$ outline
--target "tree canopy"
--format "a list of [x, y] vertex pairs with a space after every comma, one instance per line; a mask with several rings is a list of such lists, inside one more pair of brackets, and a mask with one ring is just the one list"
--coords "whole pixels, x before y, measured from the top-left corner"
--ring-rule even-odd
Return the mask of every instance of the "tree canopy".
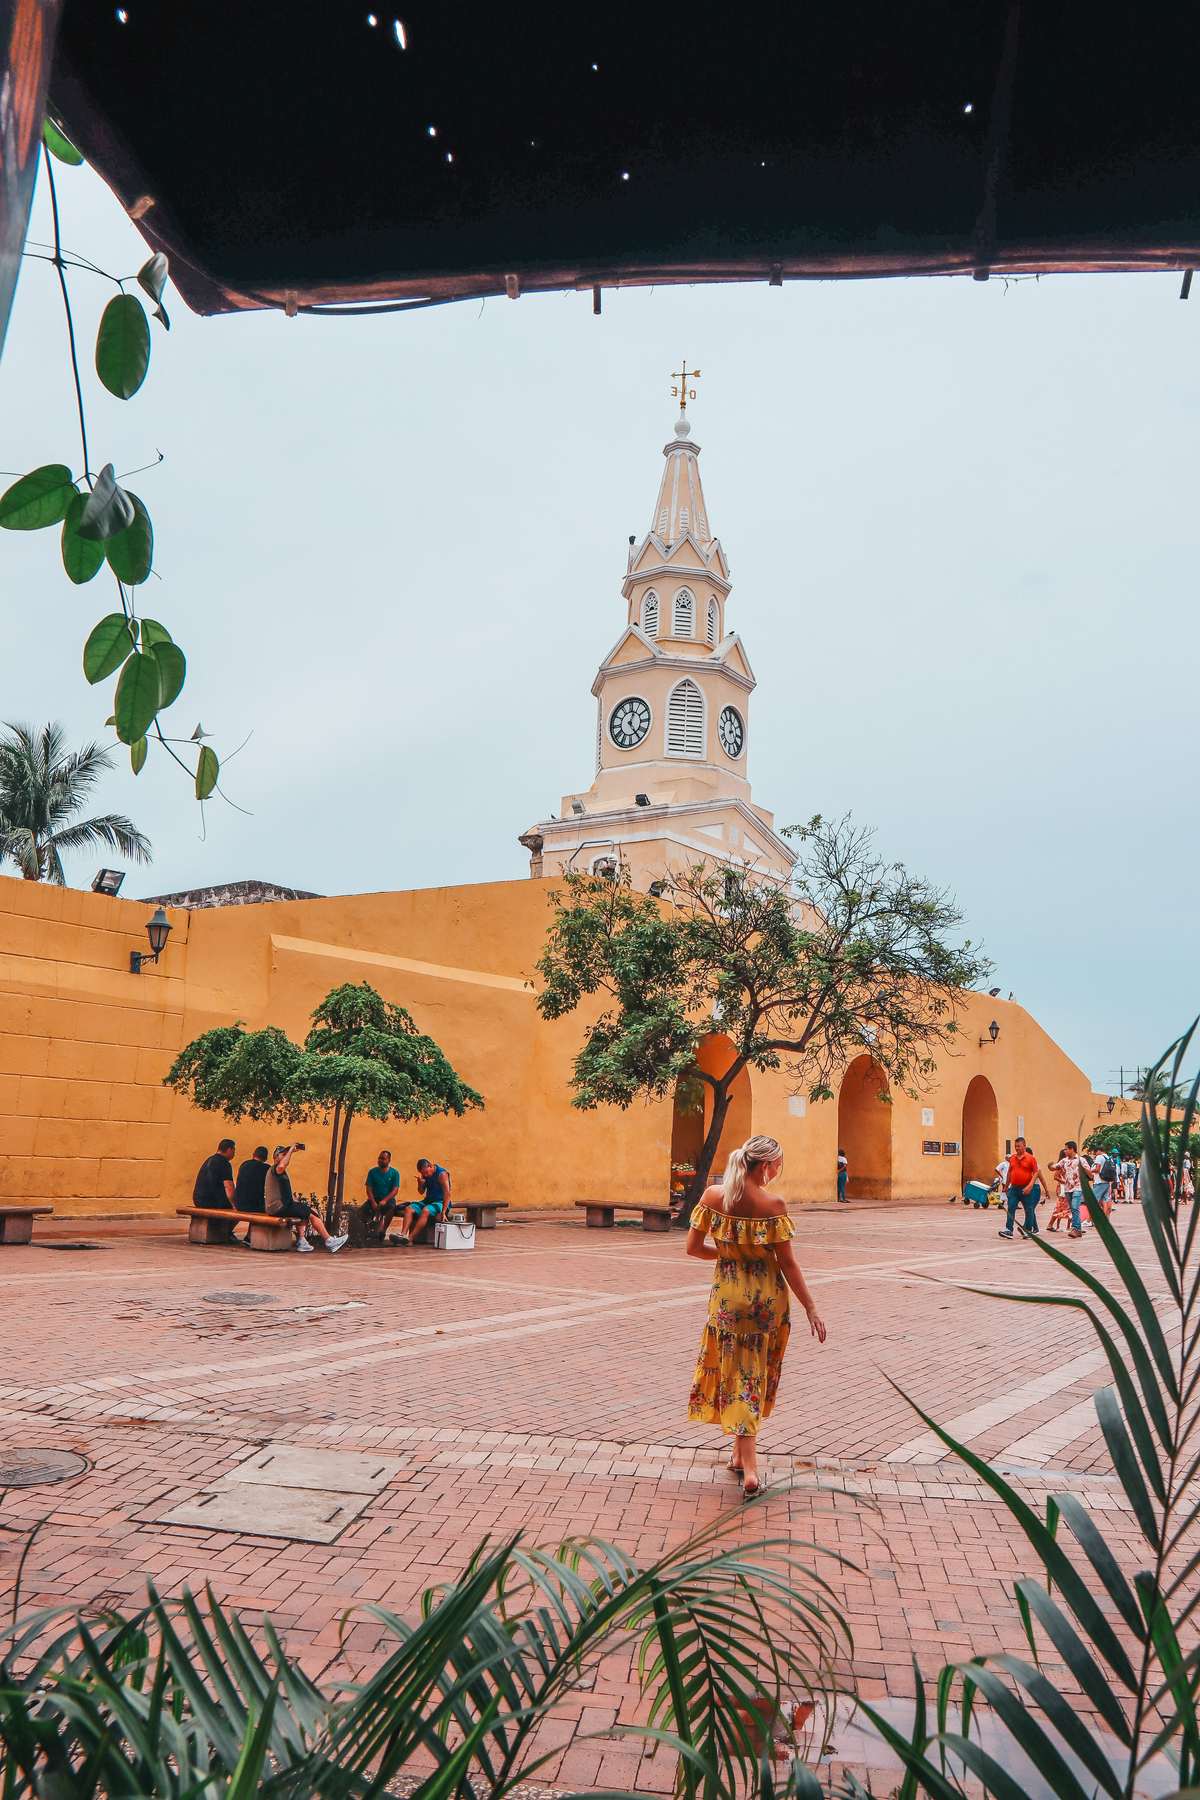
[[[733, 1082], [743, 1069], [781, 1070], [813, 1101], [830, 1097], [839, 1071], [866, 1049], [888, 1083], [915, 1094], [934, 1072], [937, 1052], [954, 1038], [963, 990], [977, 985], [991, 969], [978, 947], [959, 936], [962, 917], [951, 896], [878, 855], [872, 833], [847, 818], [830, 822], [817, 817], [790, 832], [800, 850], [791, 887], [740, 868], [701, 861], [671, 878], [669, 903], [633, 891], [627, 883], [569, 873], [554, 900], [554, 914], [538, 967], [543, 985], [536, 1001], [543, 1018], [556, 1019], [572, 1014], [588, 996], [604, 996], [602, 1013], [587, 1028], [573, 1068], [573, 1105], [584, 1109], [667, 1096], [683, 1076], [709, 1087], [713, 1111], [688, 1199], [702, 1191], [720, 1138]], [[731, 1039], [734, 1059], [720, 1077], [698, 1067], [699, 1045], [714, 1031]]]
[[459, 1115], [484, 1104], [481, 1095], [462, 1081], [434, 1039], [419, 1032], [411, 1014], [364, 983], [342, 985], [330, 991], [312, 1014], [312, 1025], [301, 1047], [275, 1026], [248, 1032], [242, 1024], [213, 1027], [180, 1051], [163, 1081], [203, 1110], [220, 1112], [232, 1120], [272, 1118], [289, 1125], [314, 1118], [332, 1122], [326, 1198], [333, 1209], [341, 1204], [350, 1124], [359, 1113], [377, 1120], [413, 1121], [450, 1113]]

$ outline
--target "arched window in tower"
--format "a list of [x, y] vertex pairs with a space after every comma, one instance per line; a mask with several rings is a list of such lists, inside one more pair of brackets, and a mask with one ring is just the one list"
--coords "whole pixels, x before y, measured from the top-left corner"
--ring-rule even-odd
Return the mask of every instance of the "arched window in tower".
[[692, 593], [686, 588], [681, 588], [675, 593], [673, 605], [673, 620], [672, 635], [677, 638], [692, 638], [695, 634], [695, 602]]
[[652, 640], [657, 639], [659, 632], [659, 600], [657, 594], [651, 591], [645, 595], [642, 605], [642, 630], [645, 636]]
[[708, 604], [707, 619], [707, 641], [710, 646], [715, 646], [717, 640], [719, 616], [717, 603], [715, 599], [710, 597]]
[[666, 752], [672, 756], [702, 758], [705, 750], [705, 713], [703, 696], [697, 684], [690, 679], [684, 679], [675, 686], [668, 699], [667, 715]]

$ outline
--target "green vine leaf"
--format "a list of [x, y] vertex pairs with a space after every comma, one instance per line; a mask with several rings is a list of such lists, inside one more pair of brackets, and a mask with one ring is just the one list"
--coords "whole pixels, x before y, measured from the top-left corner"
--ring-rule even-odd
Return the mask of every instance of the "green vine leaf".
[[61, 538], [61, 556], [65, 572], [72, 584], [81, 585], [91, 580], [105, 562], [103, 543], [80, 537], [78, 528], [87, 500], [86, 494], [74, 493], [63, 522]]
[[154, 539], [151, 520], [143, 502], [133, 492], [126, 495], [134, 510], [133, 520], [124, 530], [108, 538], [102, 550], [117, 578], [131, 586], [142, 584], [148, 579], [152, 567]]
[[80, 166], [84, 161], [84, 157], [65, 135], [48, 117], [43, 123], [42, 138], [48, 150], [60, 161], [71, 166]]
[[159, 709], [161, 690], [161, 674], [155, 654], [134, 652], [124, 664], [116, 691], [115, 710], [117, 735], [122, 742], [131, 745], [146, 734]]
[[169, 272], [168, 258], [161, 252], [156, 252], [138, 272], [137, 279], [139, 284], [155, 303], [153, 316], [169, 331], [170, 321], [161, 303]]
[[132, 772], [136, 777], [144, 766], [148, 753], [148, 740], [144, 735], [130, 746], [130, 759]]
[[216, 786], [219, 776], [219, 761], [217, 755], [208, 745], [201, 747], [197, 766], [195, 788], [197, 799], [202, 801], [210, 797]]
[[144, 649], [151, 650], [160, 644], [169, 644], [173, 642], [171, 635], [161, 623], [149, 617], [142, 617], [141, 623], [140, 641]]
[[101, 471], [80, 515], [76, 530], [81, 537], [91, 540], [106, 540], [124, 530], [133, 523], [135, 512], [132, 500], [117, 483], [113, 463], [108, 463]]
[[[182, 650], [172, 642], [158, 642], [148, 652], [158, 666], [160, 673], [160, 687], [159, 710], [166, 709], [177, 699], [184, 685], [186, 674], [186, 659]], [[147, 647], [143, 637], [143, 648]]]
[[32, 530], [54, 525], [63, 520], [75, 492], [69, 468], [64, 465], [43, 465], [17, 480], [0, 497], [0, 527], [12, 530]]
[[136, 648], [136, 635], [124, 613], [113, 613], [102, 618], [93, 629], [86, 640], [83, 655], [83, 668], [86, 680], [93, 686], [123, 665]]
[[121, 294], [113, 298], [106, 307], [102, 316], [96, 344], [95, 363], [98, 376], [105, 387], [118, 398], [127, 399], [137, 392], [146, 377], [150, 354], [149, 326], [141, 302], [132, 295]]

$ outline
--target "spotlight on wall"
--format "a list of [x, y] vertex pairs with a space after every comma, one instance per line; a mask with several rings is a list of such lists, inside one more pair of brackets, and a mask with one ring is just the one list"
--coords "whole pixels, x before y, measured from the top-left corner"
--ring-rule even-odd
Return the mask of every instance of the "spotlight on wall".
[[670, 892], [670, 882], [664, 879], [659, 879], [650, 883], [648, 891], [651, 896], [657, 898], [662, 898]]
[[141, 974], [143, 963], [148, 961], [157, 963], [166, 945], [172, 926], [163, 909], [160, 905], [146, 925], [146, 932], [150, 947], [150, 954], [134, 950], [130, 952], [130, 973]]
[[121, 870], [101, 868], [97, 873], [91, 884], [91, 891], [114, 897], [118, 894], [125, 878], [125, 872]]
[[1115, 1097], [1109, 1096], [1106, 1103], [1107, 1112], [1111, 1115], [1115, 1108], [1116, 1102]]
[[652, 803], [650, 798], [647, 794], [639, 792], [635, 796], [635, 802], [638, 807], [650, 807]]
[[585, 812], [583, 804], [578, 800], [572, 800], [571, 805], [571, 811], [574, 816], [583, 816]]
[[998, 1038], [1000, 1031], [999, 1023], [993, 1019], [987, 1029], [987, 1035], [979, 1038], [978, 1042], [980, 1047], [985, 1046], [989, 1041], [994, 1045]]
[[989, 997], [999, 997], [1001, 990], [999, 985], [988, 989]]

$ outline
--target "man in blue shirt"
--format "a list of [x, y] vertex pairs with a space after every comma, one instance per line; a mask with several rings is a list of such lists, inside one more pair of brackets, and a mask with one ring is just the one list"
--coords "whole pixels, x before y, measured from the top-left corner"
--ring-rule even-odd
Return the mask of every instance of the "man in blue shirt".
[[413, 1244], [430, 1223], [444, 1217], [449, 1205], [452, 1179], [448, 1170], [426, 1158], [420, 1158], [417, 1163], [418, 1198], [404, 1207], [405, 1219], [399, 1241]]
[[368, 1171], [365, 1182], [367, 1197], [364, 1218], [368, 1232], [375, 1236], [381, 1243], [386, 1241], [388, 1231], [396, 1214], [399, 1183], [398, 1171], [393, 1167], [390, 1150], [383, 1150], [378, 1154], [377, 1164]]

